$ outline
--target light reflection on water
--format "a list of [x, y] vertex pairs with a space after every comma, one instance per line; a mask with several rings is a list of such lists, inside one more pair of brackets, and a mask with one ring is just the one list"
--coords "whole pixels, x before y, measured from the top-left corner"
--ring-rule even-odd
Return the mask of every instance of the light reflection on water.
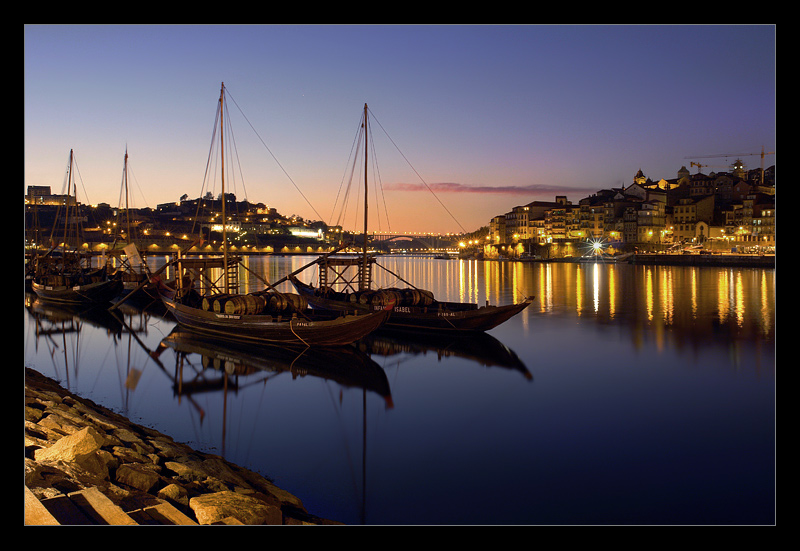
[[[278, 485], [299, 496], [311, 512], [348, 523], [403, 524], [772, 523], [774, 507], [775, 270], [581, 264], [489, 262], [388, 257], [381, 260], [389, 270], [445, 299], [505, 304], [535, 294], [532, 306], [482, 339], [445, 339], [387, 335], [358, 344], [359, 370], [338, 369], [357, 360], [323, 361], [305, 353], [285, 360], [278, 351], [244, 351], [218, 345], [184, 354], [163, 344], [175, 335], [173, 321], [125, 309], [124, 325], [102, 314], [93, 318], [66, 313], [53, 322], [53, 309], [25, 312], [25, 364], [59, 380], [70, 389], [181, 440], [273, 477]], [[245, 258], [250, 270], [273, 282], [311, 260], [306, 257]], [[251, 290], [261, 286], [259, 278], [244, 270], [239, 277]], [[383, 286], [397, 285], [396, 276], [378, 270]], [[136, 326], [136, 340], [125, 330]]]

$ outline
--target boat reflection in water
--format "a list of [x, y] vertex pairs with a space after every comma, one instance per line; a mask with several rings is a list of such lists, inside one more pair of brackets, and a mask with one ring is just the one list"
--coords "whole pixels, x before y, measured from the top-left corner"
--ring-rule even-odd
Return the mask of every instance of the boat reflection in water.
[[109, 312], [106, 305], [92, 304], [75, 304], [51, 302], [38, 297], [33, 293], [25, 293], [25, 305], [29, 312], [35, 320], [36, 337], [46, 337], [67, 332], [78, 333], [86, 322], [93, 327], [106, 330], [110, 335], [121, 336], [123, 325], [118, 318]]
[[[174, 319], [149, 316], [149, 334], [137, 333], [144, 346], [131, 339], [135, 365], [142, 373], [134, 392], [125, 383], [126, 327], [96, 325], [81, 317], [66, 318], [63, 327], [81, 326], [78, 363], [56, 346], [77, 341], [75, 334], [47, 335], [61, 325], [26, 307], [26, 364], [81, 394], [202, 451], [224, 455], [231, 462], [274, 478], [276, 485], [301, 498], [310, 513], [349, 524], [433, 524], [730, 525], [775, 524], [775, 270], [530, 262], [448, 261], [385, 256], [382, 260], [395, 273], [410, 273], [414, 281], [449, 300], [507, 303], [535, 293], [537, 301], [489, 335], [494, 352], [486, 339], [449, 340], [381, 331], [348, 347], [371, 360], [359, 371], [377, 371], [382, 384], [345, 389], [314, 375], [261, 369], [266, 353], [252, 359], [250, 375], [234, 375], [244, 359], [176, 352], [163, 341], [175, 327]], [[245, 256], [251, 270], [277, 280], [308, 262], [303, 256]], [[304, 354], [289, 361], [296, 368], [308, 357]], [[158, 354], [158, 369], [145, 347]], [[329, 364], [327, 354], [316, 368]]]
[[[319, 415], [348, 420], [338, 443], [331, 448], [313, 446], [315, 457], [322, 448], [337, 455], [340, 445], [349, 451], [341, 457], [328, 455], [325, 460], [334, 463], [346, 460], [349, 472], [360, 476], [353, 489], [358, 493], [352, 504], [357, 510], [358, 523], [366, 523], [370, 457], [368, 433], [384, 438], [379, 427], [368, 431], [367, 420], [380, 405], [368, 398], [369, 394], [380, 396], [384, 410], [395, 409], [386, 372], [376, 361], [398, 355], [435, 353], [439, 359], [457, 357], [488, 367], [496, 367], [520, 373], [525, 381], [532, 381], [532, 375], [516, 354], [490, 335], [480, 334], [469, 337], [453, 335], [432, 337], [421, 333], [383, 330], [374, 333], [351, 346], [323, 349], [315, 347], [302, 348], [272, 345], [250, 345], [234, 341], [210, 340], [198, 333], [176, 326], [171, 333], [162, 339], [153, 355], [167, 365], [168, 349], [175, 353], [173, 384], [174, 395], [187, 400], [201, 420], [205, 415], [201, 400], [197, 399], [200, 394], [215, 393], [222, 396], [224, 405], [218, 410], [222, 456], [243, 457], [242, 444], [235, 450], [228, 450], [229, 426], [238, 426], [239, 422], [230, 420], [229, 414], [239, 417], [241, 409], [227, 398], [249, 388], [267, 385], [276, 377], [290, 375], [292, 379], [315, 378], [361, 392], [359, 411], [343, 407], [341, 390], [336, 412], [306, 404]], [[271, 441], [280, 429], [259, 433], [259, 437]], [[292, 421], [281, 416], [279, 408], [274, 411], [285, 424], [295, 426]], [[327, 426], [324, 419], [318, 418], [311, 425]], [[258, 416], [253, 409], [248, 409], [245, 417]], [[310, 437], [309, 426], [299, 423], [307, 429], [302, 433]], [[277, 418], [267, 416], [262, 422]], [[297, 447], [300, 443], [293, 443], [288, 447]], [[287, 417], [296, 415], [287, 411]]]
[[[69, 390], [80, 393], [78, 376], [82, 371], [91, 373], [98, 369], [97, 353], [102, 350], [106, 356], [116, 355], [124, 348], [125, 360], [117, 359], [117, 367], [124, 366], [124, 372], [115, 374], [124, 380], [124, 402], [121, 407], [126, 410], [129, 393], [135, 389], [145, 363], [152, 358], [142, 338], [147, 336], [150, 318], [154, 315], [163, 314], [163, 308], [155, 308], [150, 313], [125, 304], [112, 313], [106, 305], [54, 303], [40, 298], [34, 293], [25, 293], [25, 308], [29, 316], [28, 323], [33, 332], [31, 341], [37, 354], [49, 355], [52, 365], [51, 372], [39, 366], [34, 367], [44, 374], [56, 379]], [[134, 359], [135, 352], [145, 351], [145, 360], [141, 362], [141, 357]]]
[[[260, 374], [267, 378], [286, 373], [290, 374], [293, 379], [301, 377], [317, 377], [334, 382], [342, 386], [359, 388], [380, 395], [389, 409], [393, 406], [389, 384], [383, 369], [366, 355], [353, 347], [337, 347], [328, 349], [312, 347], [298, 347], [271, 345], [257, 345], [217, 339], [211, 340], [200, 334], [178, 326], [162, 340], [154, 354], [160, 358], [167, 348], [176, 352], [176, 369], [174, 379], [174, 388], [176, 395], [187, 396], [195, 392], [238, 388], [238, 377]], [[189, 355], [200, 355], [202, 369], [196, 370], [194, 365], [186, 361]], [[190, 378], [187, 366], [194, 370]]]
[[487, 367], [500, 367], [520, 372], [525, 380], [533, 380], [533, 376], [517, 354], [494, 337], [485, 333], [476, 333], [467, 335], [451, 333], [443, 334], [396, 330], [385, 328], [373, 333], [355, 344], [370, 355], [389, 357], [400, 354], [420, 355], [435, 353], [440, 361], [446, 357], [457, 357], [469, 360]]

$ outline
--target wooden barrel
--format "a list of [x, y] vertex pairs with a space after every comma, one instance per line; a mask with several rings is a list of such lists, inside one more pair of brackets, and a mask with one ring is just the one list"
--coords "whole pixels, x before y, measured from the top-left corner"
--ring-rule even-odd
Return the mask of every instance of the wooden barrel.
[[374, 306], [387, 306], [394, 302], [395, 305], [399, 304], [402, 299], [401, 294], [391, 289], [382, 290], [374, 292], [370, 298], [370, 304]]
[[215, 295], [211, 297], [212, 310], [217, 313], [221, 313], [225, 312], [225, 303], [234, 295], [228, 294], [222, 294], [218, 295]]
[[421, 295], [417, 289], [410, 288], [402, 290], [402, 304], [406, 306], [414, 306], [418, 305], [421, 299]]
[[220, 312], [224, 311], [224, 302], [220, 303], [219, 307], [215, 307], [216, 301], [227, 298], [232, 295], [226, 294], [217, 294], [213, 295], [207, 295], [203, 296], [201, 303], [201, 307], [203, 310]]
[[277, 293], [271, 293], [268, 298], [267, 303], [267, 311], [274, 313], [279, 313], [284, 311], [288, 309], [289, 303], [285, 295]]
[[432, 292], [427, 290], [417, 289], [420, 294], [420, 300], [418, 305], [423, 306], [430, 306], [434, 301], [434, 296]]
[[255, 315], [261, 313], [264, 309], [266, 305], [266, 301], [263, 297], [250, 294], [232, 296], [224, 302], [224, 310], [226, 314], [251, 315]]
[[274, 313], [280, 313], [305, 310], [308, 306], [307, 300], [299, 294], [291, 293], [270, 293], [267, 303], [267, 311]]
[[285, 293], [284, 296], [286, 296], [291, 308], [295, 311], [301, 311], [305, 310], [308, 306], [307, 300], [303, 297], [298, 294], [294, 293]]

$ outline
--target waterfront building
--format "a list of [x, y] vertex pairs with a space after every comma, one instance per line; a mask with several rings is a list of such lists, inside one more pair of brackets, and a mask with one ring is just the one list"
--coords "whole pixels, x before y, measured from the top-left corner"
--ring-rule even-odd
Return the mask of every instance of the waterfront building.
[[717, 244], [718, 249], [739, 247], [775, 251], [775, 207], [774, 166], [762, 170], [748, 171], [741, 161], [737, 160], [728, 172], [691, 174], [683, 165], [674, 179], [651, 180], [639, 169], [630, 185], [602, 190], [579, 200], [575, 206], [564, 196], [558, 196], [554, 202], [535, 201], [514, 208], [504, 215], [495, 216], [490, 223], [490, 235], [493, 245], [507, 244], [517, 251], [520, 243], [534, 244], [565, 243], [575, 239], [599, 239], [622, 246], [659, 250], [678, 244]]
[[489, 236], [492, 243], [496, 245], [502, 242], [505, 242], [506, 236], [506, 215], [499, 215], [492, 218], [490, 222], [490, 232]]
[[603, 197], [595, 194], [579, 201], [579, 231], [581, 236], [590, 239], [602, 239], [605, 229], [605, 202]]
[[686, 198], [680, 199], [677, 205], [673, 207], [671, 223], [673, 239], [674, 242], [693, 242], [700, 237], [698, 226], [699, 223], [705, 224], [706, 227], [712, 224], [714, 213], [714, 195], [697, 198]]
[[34, 186], [32, 185], [27, 187], [27, 192], [25, 198], [25, 205], [32, 205], [67, 206], [75, 206], [76, 202], [76, 198], [70, 195], [52, 194], [50, 186]]

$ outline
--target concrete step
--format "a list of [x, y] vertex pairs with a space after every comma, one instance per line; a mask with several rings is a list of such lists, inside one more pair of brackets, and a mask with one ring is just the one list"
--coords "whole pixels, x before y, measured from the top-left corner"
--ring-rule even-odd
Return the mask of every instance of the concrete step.
[[58, 521], [42, 503], [38, 499], [29, 488], [25, 485], [24, 508], [24, 525], [59, 525]]
[[25, 525], [193, 525], [198, 524], [170, 504], [158, 499], [156, 504], [132, 511], [126, 512], [96, 488], [90, 488], [45, 499], [40, 501], [26, 485], [25, 490]]

